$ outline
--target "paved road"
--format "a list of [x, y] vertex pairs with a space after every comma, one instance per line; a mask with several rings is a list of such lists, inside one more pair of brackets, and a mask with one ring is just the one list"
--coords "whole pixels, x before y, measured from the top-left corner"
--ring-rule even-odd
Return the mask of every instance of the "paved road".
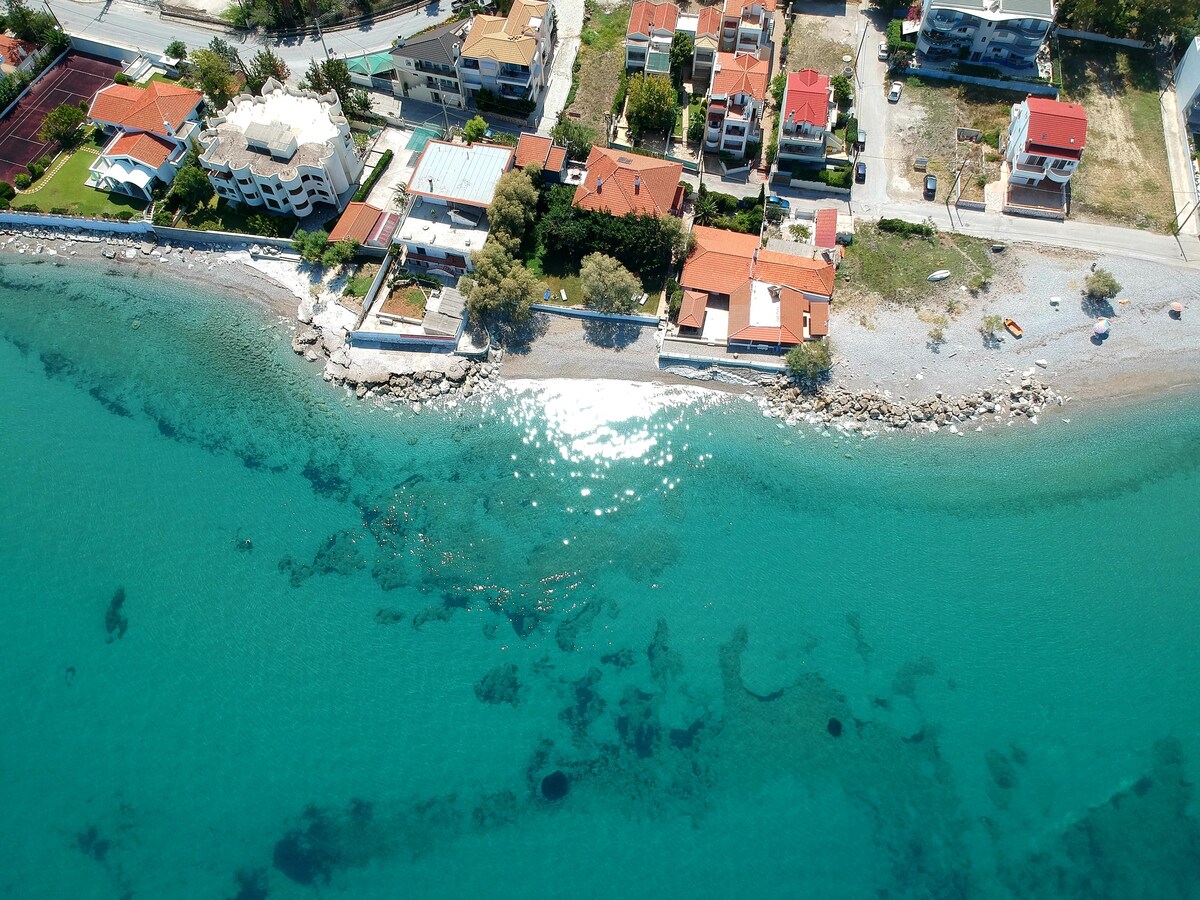
[[[156, 7], [119, 0], [107, 4], [101, 0], [55, 0], [54, 9], [65, 30], [73, 34], [116, 43], [137, 49], [159, 52], [174, 39], [180, 39], [190, 48], [206, 46], [214, 36], [220, 35], [236, 42], [240, 39], [245, 49], [252, 52], [257, 43], [270, 44], [288, 64], [297, 78], [311, 59], [323, 57], [324, 53], [321, 43], [314, 37], [308, 36], [284, 39], [255, 39], [229, 33], [221, 29], [175, 19], [162, 19]], [[388, 49], [395, 37], [412, 35], [449, 17], [450, 0], [436, 0], [428, 5], [394, 17], [378, 20], [372, 24], [325, 33], [325, 44], [333, 56], [351, 56]]]
[[883, 36], [867, 14], [867, 4], [862, 4], [856, 23], [856, 36], [861, 40], [856, 72], [855, 103], [859, 127], [867, 132], [866, 146], [857, 158], [867, 164], [868, 174], [864, 184], [855, 184], [853, 191], [856, 200], [878, 206], [888, 203], [889, 173], [891, 169], [888, 157], [893, 154], [891, 136], [894, 132], [894, 105], [886, 101], [887, 63], [877, 59], [878, 45]]

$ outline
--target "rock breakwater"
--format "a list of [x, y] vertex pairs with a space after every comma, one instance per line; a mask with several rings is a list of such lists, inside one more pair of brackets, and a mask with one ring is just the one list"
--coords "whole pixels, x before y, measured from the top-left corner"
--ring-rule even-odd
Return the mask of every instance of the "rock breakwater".
[[953, 397], [939, 392], [930, 398], [910, 400], [887, 391], [853, 391], [842, 387], [807, 389], [788, 376], [778, 376], [768, 387], [762, 404], [765, 414], [792, 424], [804, 423], [836, 427], [871, 434], [881, 431], [913, 429], [932, 432], [944, 429], [957, 433], [1022, 420], [1037, 424], [1039, 415], [1049, 406], [1062, 406], [1066, 401], [1028, 370], [1012, 383]]

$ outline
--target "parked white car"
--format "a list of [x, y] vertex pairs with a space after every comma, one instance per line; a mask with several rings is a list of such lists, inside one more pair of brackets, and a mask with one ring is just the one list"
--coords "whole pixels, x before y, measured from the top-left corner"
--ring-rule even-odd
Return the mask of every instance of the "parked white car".
[[900, 100], [903, 84], [897, 81], [898, 82], [893, 82], [887, 96], [888, 101], [894, 103]]
[[889, 49], [887, 40], [884, 40], [879, 42], [878, 55], [878, 59], [882, 61], [887, 61], [889, 57]]

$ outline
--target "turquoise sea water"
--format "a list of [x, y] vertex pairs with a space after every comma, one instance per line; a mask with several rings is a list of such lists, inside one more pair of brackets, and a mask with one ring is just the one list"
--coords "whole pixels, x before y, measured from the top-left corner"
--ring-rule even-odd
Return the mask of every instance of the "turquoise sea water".
[[1200, 397], [1173, 397], [1141, 411], [1071, 412], [1072, 421], [961, 438], [845, 440], [776, 427], [748, 403], [675, 388], [560, 382], [423, 415], [353, 401], [289, 351], [287, 332], [251, 307], [171, 281], [109, 276], [103, 267], [5, 262], [0, 269], [0, 549], [4, 622], [0, 672], [0, 895], [25, 898], [654, 897], [1200, 897], [1200, 814], [1192, 785], [1200, 774], [1200, 472]]

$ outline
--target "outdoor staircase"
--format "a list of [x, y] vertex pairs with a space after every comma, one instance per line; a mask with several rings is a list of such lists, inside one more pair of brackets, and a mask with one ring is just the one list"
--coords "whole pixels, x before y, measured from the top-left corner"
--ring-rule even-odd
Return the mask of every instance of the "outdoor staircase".
[[155, 67], [153, 63], [144, 55], [140, 55], [124, 69], [124, 73], [134, 82], [139, 82], [151, 74]]

